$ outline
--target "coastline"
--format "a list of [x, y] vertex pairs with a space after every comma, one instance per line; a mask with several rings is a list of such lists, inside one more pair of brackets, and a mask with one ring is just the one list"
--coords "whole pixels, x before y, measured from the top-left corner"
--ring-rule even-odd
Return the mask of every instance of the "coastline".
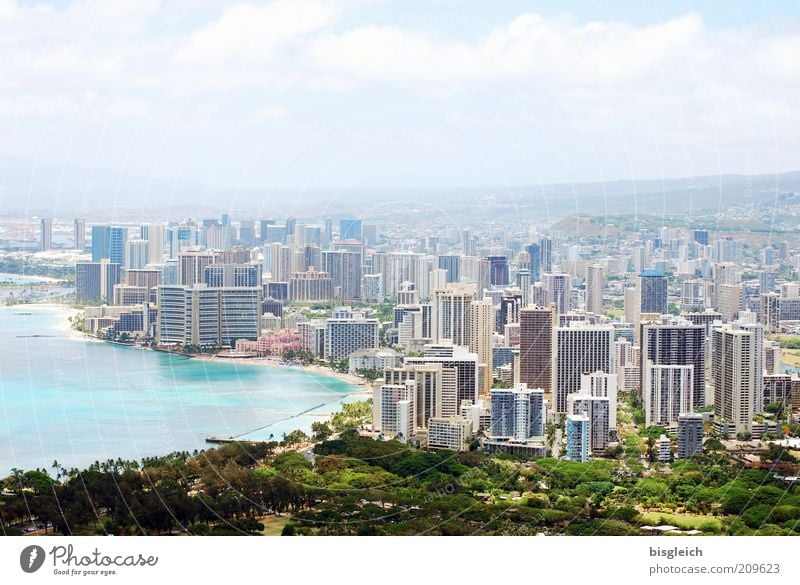
[[281, 362], [280, 359], [274, 356], [264, 357], [240, 358], [228, 358], [211, 355], [198, 355], [189, 357], [190, 359], [222, 363], [231, 363], [246, 364], [270, 367], [285, 368], [290, 368], [298, 370], [309, 371], [316, 374], [332, 377], [354, 385], [361, 386], [362, 390], [358, 394], [364, 394], [368, 392], [371, 397], [371, 386], [369, 382], [363, 378], [347, 373], [340, 372], [336, 372], [328, 368], [318, 365], [293, 365]]

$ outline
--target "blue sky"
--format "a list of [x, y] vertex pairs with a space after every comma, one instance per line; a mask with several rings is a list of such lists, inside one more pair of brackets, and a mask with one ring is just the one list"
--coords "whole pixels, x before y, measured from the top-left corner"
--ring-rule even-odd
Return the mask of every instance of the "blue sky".
[[510, 185], [687, 176], [734, 172], [745, 174], [796, 170], [800, 159], [800, 63], [800, 2], [592, 2], [317, 0], [233, 3], [204, 0], [141, 0], [53, 2], [0, 2], [0, 153], [57, 165], [111, 168], [142, 175], [237, 187], [340, 187]]

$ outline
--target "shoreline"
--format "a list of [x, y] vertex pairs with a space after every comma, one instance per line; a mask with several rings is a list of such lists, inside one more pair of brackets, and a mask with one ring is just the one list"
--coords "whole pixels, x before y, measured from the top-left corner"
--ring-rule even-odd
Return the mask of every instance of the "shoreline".
[[265, 357], [237, 358], [229, 358], [212, 355], [194, 355], [192, 356], [186, 356], [190, 359], [220, 363], [247, 364], [268, 367], [282, 368], [309, 371], [316, 374], [335, 378], [362, 388], [359, 394], [369, 392], [371, 397], [371, 385], [368, 380], [348, 373], [336, 372], [330, 369], [316, 364], [308, 365], [294, 365], [283, 363], [277, 358], [273, 356]]

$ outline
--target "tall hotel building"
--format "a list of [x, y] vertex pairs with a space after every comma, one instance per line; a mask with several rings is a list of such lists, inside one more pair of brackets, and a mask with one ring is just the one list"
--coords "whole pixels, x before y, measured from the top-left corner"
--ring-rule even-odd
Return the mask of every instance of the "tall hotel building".
[[640, 374], [643, 388], [646, 382], [646, 368], [649, 362], [658, 365], [693, 366], [691, 401], [693, 409], [704, 406], [706, 402], [705, 389], [706, 354], [706, 331], [704, 325], [695, 325], [683, 319], [672, 319], [657, 323], [646, 323], [641, 325], [641, 343]]
[[482, 369], [481, 384], [480, 390], [483, 395], [487, 394], [492, 382], [493, 359], [492, 342], [495, 317], [495, 311], [492, 300], [487, 298], [479, 301], [474, 301], [470, 304], [469, 327], [469, 350], [478, 356], [479, 365]]
[[332, 280], [327, 272], [317, 272], [312, 266], [307, 272], [294, 272], [289, 280], [288, 289], [289, 300], [298, 301], [323, 301], [333, 299], [333, 287]]
[[756, 342], [754, 333], [728, 324], [712, 330], [713, 357], [712, 364], [712, 377], [714, 384], [714, 402], [715, 422], [733, 424], [737, 433], [748, 433], [752, 431], [752, 418], [754, 413], [755, 393], [762, 390], [755, 387]]
[[178, 283], [182, 286], [190, 286], [204, 282], [204, 268], [217, 262], [217, 254], [209, 251], [187, 251], [181, 252], [178, 256]]
[[75, 250], [84, 251], [86, 244], [86, 219], [74, 219], [73, 247]]
[[434, 296], [433, 307], [434, 329], [432, 333], [434, 341], [450, 340], [454, 345], [469, 346], [470, 342], [469, 333], [470, 307], [475, 295], [475, 287], [471, 285], [459, 285], [455, 284], [444, 290], [437, 290]]
[[52, 248], [52, 219], [40, 219], [40, 248], [43, 252]]
[[555, 412], [567, 413], [567, 395], [579, 392], [581, 387], [581, 375], [601, 371], [609, 374], [613, 371], [614, 357], [614, 328], [609, 325], [590, 325], [583, 322], [573, 322], [565, 327], [558, 327], [556, 331]]
[[649, 313], [668, 314], [667, 289], [667, 276], [659, 270], [647, 270], [641, 272], [638, 279], [640, 303], [640, 313]]
[[348, 358], [353, 352], [364, 349], [377, 349], [379, 345], [379, 322], [375, 319], [327, 319], [325, 335], [325, 358], [339, 360]]
[[193, 286], [159, 286], [158, 291], [159, 314], [157, 332], [157, 343], [168, 344], [193, 345], [203, 347], [230, 345], [237, 339], [256, 339], [261, 331], [261, 321], [260, 316], [262, 287], [209, 287], [204, 284], [197, 284]]
[[547, 308], [539, 307], [527, 307], [520, 310], [520, 335], [519, 362], [520, 368], [519, 381], [525, 384], [530, 388], [542, 388], [546, 394], [551, 394], [553, 390], [553, 365], [555, 333], [555, 329], [558, 323], [558, 317], [553, 306]]
[[586, 310], [599, 315], [603, 315], [603, 289], [605, 285], [605, 272], [602, 266], [598, 264], [589, 264], [586, 270]]

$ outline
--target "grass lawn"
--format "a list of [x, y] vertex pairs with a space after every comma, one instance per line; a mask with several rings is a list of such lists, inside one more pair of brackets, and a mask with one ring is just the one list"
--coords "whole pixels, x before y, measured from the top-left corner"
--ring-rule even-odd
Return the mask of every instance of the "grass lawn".
[[266, 536], [280, 536], [284, 527], [288, 521], [288, 516], [270, 516], [259, 519], [265, 527], [262, 533]]
[[800, 350], [782, 349], [782, 361], [786, 364], [796, 367], [800, 367]]
[[684, 529], [699, 529], [700, 526], [706, 523], [713, 523], [718, 531], [721, 529], [720, 519], [716, 517], [708, 515], [682, 514], [675, 514], [659, 512], [647, 512], [641, 514], [642, 519], [648, 523], [657, 525], [661, 523], [662, 517], [671, 525]]

